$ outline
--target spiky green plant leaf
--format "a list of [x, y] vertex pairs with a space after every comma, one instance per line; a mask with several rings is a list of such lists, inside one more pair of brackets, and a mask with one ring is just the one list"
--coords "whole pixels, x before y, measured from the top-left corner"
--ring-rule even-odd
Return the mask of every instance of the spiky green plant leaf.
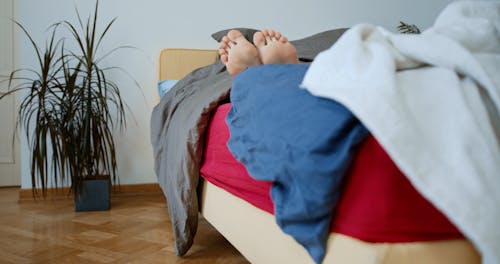
[[398, 32], [405, 34], [420, 34], [421, 32], [419, 28], [416, 25], [404, 23], [405, 22], [400, 21], [400, 23], [398, 27]]

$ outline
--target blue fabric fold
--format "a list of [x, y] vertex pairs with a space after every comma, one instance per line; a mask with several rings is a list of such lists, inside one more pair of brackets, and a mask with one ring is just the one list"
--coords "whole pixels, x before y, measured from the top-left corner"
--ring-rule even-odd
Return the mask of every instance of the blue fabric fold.
[[251, 67], [234, 77], [231, 93], [232, 106], [226, 120], [230, 130], [230, 139], [227, 145], [234, 156], [245, 165], [250, 175], [259, 180], [274, 181], [270, 194], [275, 206], [275, 215], [277, 223], [285, 233], [289, 234], [299, 243], [305, 247], [316, 263], [320, 263], [324, 257], [332, 214], [341, 193], [343, 180], [349, 165], [355, 153], [355, 148], [369, 133], [350, 111], [335, 101], [313, 96], [306, 90], [299, 87], [304, 75], [308, 68], [306, 64], [279, 64]]

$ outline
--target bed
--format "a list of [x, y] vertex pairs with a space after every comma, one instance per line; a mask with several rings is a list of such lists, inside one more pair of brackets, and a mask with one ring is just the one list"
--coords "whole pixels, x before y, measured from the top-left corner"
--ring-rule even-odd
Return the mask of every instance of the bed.
[[[245, 168], [231, 153], [227, 146], [229, 131], [226, 120], [233, 103], [229, 101], [232, 81], [217, 58], [216, 50], [164, 49], [160, 57], [160, 80], [176, 80], [175, 84], [154, 110], [152, 120], [152, 138], [155, 154], [155, 169], [159, 177], [159, 181], [166, 196], [171, 218], [179, 218], [183, 221], [173, 222], [177, 254], [183, 256], [189, 249], [196, 232], [198, 213], [210, 223], [252, 263], [315, 263], [309, 252], [279, 227], [273, 214], [273, 206], [269, 193], [272, 183], [254, 180]], [[323, 263], [481, 263], [481, 256], [471, 242], [437, 209], [417, 192], [392, 161], [374, 137], [369, 135], [361, 141], [355, 156], [349, 166], [342, 193], [334, 210]], [[303, 61], [309, 61], [345, 31], [336, 31], [314, 35], [295, 44]], [[332, 37], [337, 36], [328, 43], [321, 40], [325, 36]], [[193, 188], [183, 189], [186, 183]], [[181, 167], [171, 172], [173, 166]]]

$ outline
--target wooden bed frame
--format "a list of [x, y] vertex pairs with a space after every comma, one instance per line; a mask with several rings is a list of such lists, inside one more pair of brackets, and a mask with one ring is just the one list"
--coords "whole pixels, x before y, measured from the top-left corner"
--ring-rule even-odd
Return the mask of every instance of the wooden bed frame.
[[[206, 181], [203, 181], [200, 209], [201, 215], [212, 225], [252, 263], [314, 263], [305, 249], [301, 246], [290, 236], [283, 233], [274, 220], [274, 216], [251, 205], [245, 201]], [[340, 234], [332, 233], [329, 238], [324, 263], [346, 263], [353, 264], [382, 263], [386, 264], [399, 263], [417, 263], [436, 264], [441, 263], [472, 264], [481, 263], [481, 258], [471, 243], [466, 240], [451, 240], [431, 242], [391, 243], [369, 243]], [[160, 80], [170, 79], [178, 80], [194, 69], [211, 64], [218, 59], [217, 50], [169, 49], [163, 49], [160, 56]]]

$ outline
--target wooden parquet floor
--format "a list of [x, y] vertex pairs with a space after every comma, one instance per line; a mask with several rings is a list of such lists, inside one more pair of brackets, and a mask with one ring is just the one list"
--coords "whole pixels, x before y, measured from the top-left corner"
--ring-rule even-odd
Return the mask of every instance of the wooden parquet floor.
[[18, 188], [0, 188], [0, 263], [148, 263], [249, 263], [212, 227], [201, 217], [195, 243], [186, 256], [182, 258], [176, 257], [173, 250], [173, 235], [165, 201], [162, 195], [135, 196], [129, 197], [113, 197], [110, 211], [92, 212], [75, 212], [72, 199], [18, 202]]

